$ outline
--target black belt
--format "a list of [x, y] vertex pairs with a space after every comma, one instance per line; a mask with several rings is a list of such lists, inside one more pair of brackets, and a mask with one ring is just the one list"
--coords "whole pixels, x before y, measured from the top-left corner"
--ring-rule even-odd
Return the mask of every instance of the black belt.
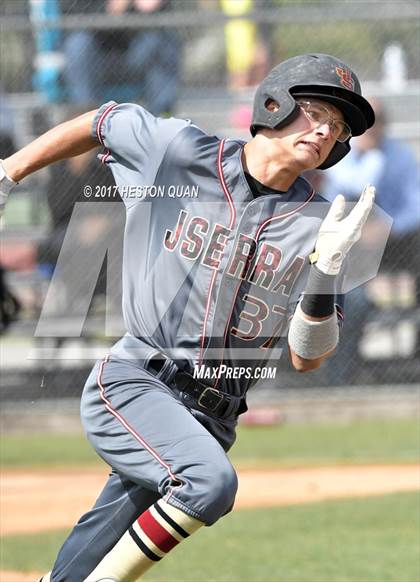
[[181, 401], [188, 407], [222, 419], [234, 417], [247, 411], [247, 407], [245, 398], [231, 395], [209, 386], [201, 382], [188, 373], [178, 369], [177, 365], [172, 360], [157, 357], [147, 361], [146, 369], [165, 383], [176, 392]]

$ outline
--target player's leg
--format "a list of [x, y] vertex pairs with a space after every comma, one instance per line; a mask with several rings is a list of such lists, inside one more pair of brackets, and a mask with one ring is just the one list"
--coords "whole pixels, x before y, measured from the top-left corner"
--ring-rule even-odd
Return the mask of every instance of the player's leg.
[[161, 560], [168, 552], [199, 529], [204, 523], [200, 521], [171, 505], [162, 499], [160, 499], [143, 513], [139, 517], [88, 577], [85, 582], [99, 582], [110, 579], [120, 582], [134, 582], [155, 564]]
[[[118, 580], [131, 580], [132, 571], [137, 576], [156, 562], [149, 556], [160, 558], [179, 541], [203, 524], [210, 525], [230, 510], [233, 503], [237, 487], [236, 475], [221, 446], [176, 398], [170, 389], [142, 369], [120, 361], [110, 361], [98, 367], [96, 380], [88, 382], [82, 401], [82, 417], [89, 439], [100, 455], [121, 475], [140, 486], [158, 493], [164, 499], [144, 513], [144, 505], [133, 515], [131, 510], [124, 514], [125, 531], [133, 523], [132, 530], [123, 537], [110, 526], [106, 536], [114, 539], [111, 548], [119, 539], [123, 540], [108, 557], [106, 568], [122, 562], [127, 565], [126, 572], [113, 576]], [[93, 570], [85, 568], [85, 563], [97, 565], [105, 555], [102, 544], [83, 545], [80, 534], [83, 530], [75, 529], [71, 545], [78, 550], [78, 574], [73, 578], [73, 571], [59, 577], [54, 567], [52, 582], [80, 582]], [[112, 570], [105, 570], [99, 579], [114, 575]], [[106, 523], [108, 513], [102, 508]], [[129, 549], [124, 540], [129, 542]]]
[[[88, 582], [99, 582], [111, 580], [118, 582], [127, 582], [136, 580], [175, 546], [196, 531], [204, 524], [160, 499], [140, 515], [138, 519], [131, 518], [129, 527], [123, 525], [129, 515], [126, 501], [114, 500], [108, 505], [113, 507], [110, 519], [106, 519], [103, 511], [104, 507], [99, 505], [84, 516], [76, 526], [60, 551], [53, 569], [54, 578], [51, 573], [45, 575], [40, 582], [67, 582], [81, 580]], [[93, 565], [97, 560], [98, 552], [106, 556], [92, 572]], [[142, 488], [133, 485], [133, 495]], [[121, 537], [116, 545], [110, 549], [117, 537]], [[152, 493], [142, 490], [146, 494], [142, 502]], [[142, 503], [139, 503], [135, 515], [137, 516]], [[93, 548], [93, 552], [86, 552], [86, 547]], [[86, 571], [92, 571], [86, 579]], [[104, 510], [109, 513], [110, 506]], [[115, 512], [115, 505], [120, 506]], [[106, 555], [106, 548], [111, 550]], [[88, 522], [88, 527], [82, 527]]]
[[101, 557], [108, 552], [141, 512], [147, 508], [158, 499], [159, 495], [136, 484], [117, 474], [112, 472], [103, 490], [92, 509], [81, 518], [61, 548], [53, 568], [53, 578], [54, 582], [80, 581], [85, 579], [88, 573], [94, 569]]
[[[113, 387], [116, 379], [130, 374], [130, 367], [125, 363], [116, 361], [104, 365], [98, 383], [107, 401], [108, 417], [117, 418], [119, 425], [124, 424], [129, 438], [123, 446], [124, 455], [112, 460], [95, 433], [95, 428], [90, 425], [87, 429], [90, 439], [101, 455], [120, 471], [127, 471], [131, 479], [142, 482], [149, 477], [156, 482], [162, 498], [141, 514], [115, 546], [88, 578], [86, 582], [95, 582], [109, 578], [124, 582], [130, 582], [136, 580], [175, 546], [205, 524], [210, 525], [230, 510], [236, 493], [237, 483], [236, 475], [221, 446], [174, 396], [171, 390], [143, 371], [136, 379], [136, 392], [138, 402], [134, 404], [130, 396], [130, 406], [124, 405], [128, 397]], [[133, 441], [136, 453], [133, 465], [130, 450]], [[146, 388], [150, 381], [155, 385], [153, 390]], [[149, 457], [142, 467], [142, 456]], [[139, 442], [143, 450], [140, 456], [138, 449]], [[142, 413], [142, 409], [148, 411], [147, 417]]]
[[138, 514], [142, 507], [147, 508], [159, 495], [122, 478], [113, 472], [110, 476], [103, 490], [92, 509], [81, 518], [60, 550], [53, 568], [54, 579], [51, 572], [45, 575], [39, 582], [84, 580], [88, 572], [92, 570], [98, 562], [98, 557], [106, 554]]

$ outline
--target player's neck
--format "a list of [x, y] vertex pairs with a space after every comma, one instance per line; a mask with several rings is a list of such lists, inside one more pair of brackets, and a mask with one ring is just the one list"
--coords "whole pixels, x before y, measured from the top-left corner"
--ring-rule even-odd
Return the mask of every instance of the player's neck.
[[245, 170], [254, 178], [264, 185], [272, 189], [286, 192], [297, 178], [300, 172], [294, 168], [290, 161], [286, 162], [272, 156], [258, 144], [258, 140], [255, 138], [243, 146], [242, 162]]

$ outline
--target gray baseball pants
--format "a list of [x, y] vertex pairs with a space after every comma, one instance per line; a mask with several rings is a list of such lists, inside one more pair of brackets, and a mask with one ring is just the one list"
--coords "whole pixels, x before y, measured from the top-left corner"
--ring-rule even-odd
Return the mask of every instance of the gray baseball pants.
[[52, 582], [80, 582], [92, 571], [139, 515], [160, 497], [209, 526], [232, 509], [237, 488], [237, 476], [225, 452], [234, 443], [236, 419], [221, 421], [190, 410], [181, 403], [162, 377], [152, 375], [134, 360], [121, 360], [109, 357], [96, 364], [87, 381], [81, 401], [81, 418], [88, 438], [97, 452], [112, 468], [108, 481], [92, 509], [81, 518], [60, 550], [52, 574]]

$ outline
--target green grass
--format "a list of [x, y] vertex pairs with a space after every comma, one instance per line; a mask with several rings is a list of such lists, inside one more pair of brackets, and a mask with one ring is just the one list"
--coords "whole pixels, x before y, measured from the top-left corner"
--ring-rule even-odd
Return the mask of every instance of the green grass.
[[420, 455], [420, 419], [405, 419], [403, 420], [366, 420], [342, 424], [313, 424], [299, 425], [295, 424], [273, 427], [242, 427], [239, 432], [237, 441], [233, 447], [231, 455], [234, 460], [242, 465], [274, 464], [303, 466], [326, 464], [393, 463], [418, 462]]
[[[307, 505], [267, 509], [240, 510], [223, 519], [211, 528], [204, 528], [176, 549], [145, 576], [146, 580], [157, 582], [418, 582], [420, 574], [419, 558], [420, 536], [419, 497], [415, 492], [377, 497], [326, 502]], [[27, 571], [31, 570], [47, 571], [66, 533], [61, 531], [27, 536], [9, 536], [2, 540], [2, 567]]]
[[[250, 466], [268, 465], [295, 466], [356, 463], [407, 463], [419, 461], [420, 448], [420, 424], [418, 419], [406, 420], [368, 420], [342, 424], [285, 425], [266, 427], [239, 427], [237, 440], [231, 452], [231, 456], [235, 465]], [[67, 467], [71, 465], [94, 466], [103, 463], [93, 451], [83, 435], [31, 435], [24, 436], [3, 435], [0, 441], [0, 467], [4, 469], [11, 468], [34, 468], [48, 466]]]
[[103, 461], [96, 454], [82, 434], [62, 434], [58, 435], [36, 434], [28, 435], [3, 435], [0, 440], [0, 468], [5, 469], [17, 468], [26, 469], [44, 467], [68, 467], [72, 465], [81, 466], [103, 465]]

